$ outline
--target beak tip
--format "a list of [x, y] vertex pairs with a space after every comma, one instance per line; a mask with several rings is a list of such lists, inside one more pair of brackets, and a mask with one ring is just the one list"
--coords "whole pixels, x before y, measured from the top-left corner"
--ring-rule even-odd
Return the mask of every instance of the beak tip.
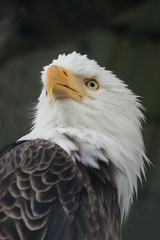
[[50, 100], [51, 99], [53, 98], [52, 92], [52, 89], [50, 88], [51, 89], [47, 89], [47, 94]]

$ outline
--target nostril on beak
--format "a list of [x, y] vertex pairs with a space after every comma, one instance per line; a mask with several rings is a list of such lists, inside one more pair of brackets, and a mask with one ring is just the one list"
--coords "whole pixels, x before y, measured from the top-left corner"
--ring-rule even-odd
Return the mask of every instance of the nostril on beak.
[[64, 75], [66, 75], [68, 77], [67, 73], [64, 71], [63, 70]]

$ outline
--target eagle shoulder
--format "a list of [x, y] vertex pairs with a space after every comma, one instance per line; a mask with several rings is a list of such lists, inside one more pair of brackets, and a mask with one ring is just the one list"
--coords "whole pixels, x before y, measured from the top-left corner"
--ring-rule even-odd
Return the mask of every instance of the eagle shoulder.
[[34, 140], [20, 141], [7, 146], [0, 150], [0, 239], [11, 239], [15, 240], [22, 239], [26, 240], [36, 238], [34, 239], [74, 240], [105, 239], [108, 233], [109, 239], [120, 240], [120, 214], [117, 197], [117, 191], [114, 179], [114, 168], [111, 164], [107, 166], [100, 162], [100, 170], [83, 166], [80, 162], [73, 162], [70, 156], [59, 146], [49, 141], [41, 139]]

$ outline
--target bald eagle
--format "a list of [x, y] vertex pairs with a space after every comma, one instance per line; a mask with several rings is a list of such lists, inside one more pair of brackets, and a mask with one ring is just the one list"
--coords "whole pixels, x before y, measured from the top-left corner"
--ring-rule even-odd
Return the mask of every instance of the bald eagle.
[[141, 120], [143, 120], [142, 108], [137, 96], [132, 93], [123, 82], [110, 72], [99, 66], [94, 60], [90, 60], [85, 56], [74, 52], [67, 55], [61, 55], [42, 70], [42, 90], [36, 107], [32, 129], [29, 133], [17, 141], [0, 149], [0, 239], [19, 240], [29, 240], [33, 239], [42, 240], [121, 240], [121, 223], [128, 213], [130, 205], [137, 190], [137, 181], [144, 173], [144, 162], [148, 161], [145, 153], [141, 130]]

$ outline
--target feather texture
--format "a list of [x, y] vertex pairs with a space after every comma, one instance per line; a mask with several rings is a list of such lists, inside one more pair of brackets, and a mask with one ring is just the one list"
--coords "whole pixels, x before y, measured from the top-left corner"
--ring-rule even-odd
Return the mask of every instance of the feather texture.
[[32, 239], [43, 240], [70, 240], [74, 239], [81, 240], [89, 240], [106, 239], [106, 235], [111, 240], [121, 240], [120, 225], [120, 211], [118, 205], [118, 199], [115, 176], [115, 170], [113, 165], [109, 160], [109, 163], [99, 162], [101, 171], [94, 168], [86, 167], [78, 161], [73, 162], [71, 158], [62, 148], [50, 141], [37, 139], [33, 140], [14, 143], [0, 150], [0, 239], [19, 240], [17, 239], [26, 240]]

